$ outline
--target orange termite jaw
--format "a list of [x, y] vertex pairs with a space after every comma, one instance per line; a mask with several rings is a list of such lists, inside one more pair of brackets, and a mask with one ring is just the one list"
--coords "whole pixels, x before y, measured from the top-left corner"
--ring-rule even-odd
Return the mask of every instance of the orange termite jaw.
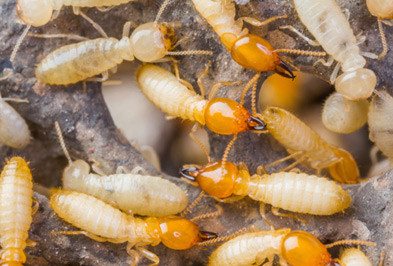
[[189, 180], [193, 182], [197, 181], [196, 180], [196, 177], [200, 169], [200, 168], [194, 165], [184, 165], [179, 171], [180, 176]]
[[250, 116], [250, 117], [247, 121], [248, 124], [251, 130], [265, 130], [267, 125], [266, 124], [263, 120], [255, 116]]
[[207, 231], [200, 231], [199, 234], [200, 239], [203, 241], [205, 241], [217, 238], [219, 236], [216, 233]]
[[288, 64], [280, 59], [280, 61], [278, 65], [276, 66], [275, 71], [278, 74], [284, 77], [289, 78], [293, 80], [296, 78], [296, 77]]

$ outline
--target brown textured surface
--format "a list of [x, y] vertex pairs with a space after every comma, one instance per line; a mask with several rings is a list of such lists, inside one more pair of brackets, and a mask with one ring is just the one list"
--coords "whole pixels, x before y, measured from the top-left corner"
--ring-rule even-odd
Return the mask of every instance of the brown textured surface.
[[[74, 157], [105, 162], [112, 169], [121, 164], [130, 168], [138, 165], [143, 167], [150, 173], [157, 173], [125, 139], [115, 128], [102, 98], [99, 84], [87, 83], [87, 91], [83, 92], [81, 83], [67, 88], [57, 87], [46, 89], [41, 96], [33, 92], [34, 78], [34, 65], [52, 50], [70, 41], [64, 39], [47, 40], [27, 38], [22, 46], [16, 64], [16, 73], [10, 80], [0, 82], [0, 91], [3, 96], [27, 98], [30, 104], [12, 104], [29, 123], [34, 139], [25, 151], [18, 152], [5, 148], [0, 149], [3, 158], [16, 154], [21, 154], [31, 161], [35, 181], [47, 185], [59, 185], [59, 177], [65, 164], [54, 135], [53, 122], [57, 120], [62, 125], [68, 146]], [[346, 213], [326, 218], [306, 217], [309, 222], [305, 227], [289, 219], [272, 218], [277, 228], [283, 226], [311, 231], [327, 242], [345, 238], [357, 238], [373, 240], [379, 244], [378, 249], [367, 249], [376, 263], [380, 249], [387, 250], [387, 265], [393, 265], [393, 255], [388, 252], [393, 249], [392, 231], [393, 207], [390, 199], [393, 192], [393, 172], [350, 188], [355, 202]], [[69, 226], [59, 220], [50, 210], [46, 198], [35, 194], [42, 206], [35, 216], [30, 238], [38, 242], [36, 248], [29, 248], [28, 265], [127, 265], [127, 256], [123, 245], [97, 243], [83, 236], [72, 237], [52, 235], [51, 230], [62, 230]], [[253, 74], [236, 65], [218, 42], [217, 36], [193, 10], [190, 1], [177, 1], [163, 16], [165, 20], [182, 22], [178, 32], [179, 36], [189, 36], [188, 41], [183, 43], [181, 49], [210, 49], [214, 51], [213, 65], [210, 77], [212, 82], [220, 80], [244, 80]], [[291, 24], [307, 33], [299, 22], [289, 1], [263, 0], [254, 0], [249, 4], [239, 7], [239, 14], [266, 18], [273, 15], [287, 14], [289, 19], [269, 25], [269, 31], [249, 27], [254, 31], [267, 36], [276, 48], [299, 47], [303, 49], [319, 49], [310, 47], [290, 33], [276, 30], [278, 25]], [[92, 9], [86, 12], [107, 31], [110, 36], [120, 37], [123, 23], [129, 19], [137, 24], [153, 20], [159, 3], [149, 0], [145, 0], [114, 8], [110, 12], [102, 13]], [[230, 159], [237, 162], [246, 161], [253, 172], [258, 164], [283, 156], [283, 150], [270, 136], [258, 136], [246, 133], [240, 136]], [[235, 204], [225, 205], [224, 213], [220, 219], [200, 223], [205, 229], [224, 234], [252, 224], [266, 228], [258, 215], [256, 202], [244, 200]], [[377, 52], [381, 49], [375, 20], [366, 9], [364, 0], [343, 1], [339, 3], [351, 12], [350, 21], [356, 34], [362, 32], [368, 38], [361, 46], [364, 51]], [[2, 59], [8, 57], [23, 27], [15, 21], [14, 1], [3, 1], [0, 5], [0, 54]], [[74, 16], [69, 8], [64, 8], [59, 18], [46, 26], [35, 30], [36, 32], [55, 33], [73, 33], [93, 38], [99, 35], [81, 18]], [[170, 251], [161, 245], [150, 249], [159, 255], [163, 265], [202, 265], [213, 247], [206, 249], [196, 248], [190, 251], [180, 252]], [[391, 50], [383, 62], [369, 60], [369, 67], [377, 73], [380, 87], [392, 88], [393, 54]], [[181, 60], [182, 75], [188, 80], [195, 81], [196, 73], [202, 70], [206, 61], [206, 57], [189, 57]], [[332, 70], [322, 66], [313, 67], [314, 58], [299, 57], [293, 62], [306, 71], [315, 74], [324, 79], [328, 79]], [[211, 135], [212, 153], [213, 157], [219, 158], [227, 142], [227, 138]], [[215, 202], [206, 198], [196, 211], [201, 212], [213, 209]], [[192, 199], [199, 191], [183, 184]], [[238, 98], [239, 91], [228, 90], [227, 97]], [[392, 29], [386, 28], [389, 43], [392, 43]]]

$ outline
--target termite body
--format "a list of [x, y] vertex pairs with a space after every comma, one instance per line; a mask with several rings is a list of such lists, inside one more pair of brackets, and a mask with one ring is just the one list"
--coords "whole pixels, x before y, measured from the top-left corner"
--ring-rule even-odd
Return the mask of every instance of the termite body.
[[372, 70], [365, 68], [366, 62], [360, 51], [356, 38], [348, 21], [335, 0], [320, 0], [316, 1], [312, 0], [293, 0], [294, 4], [299, 17], [302, 22], [328, 54], [332, 56], [340, 65], [343, 72], [336, 80], [333, 76], [332, 82], [335, 79], [335, 87], [337, 91], [352, 100], [365, 99], [371, 96], [377, 83], [377, 79], [375, 74]]
[[151, 65], [142, 65], [137, 73], [137, 80], [142, 93], [168, 116], [175, 117], [197, 122], [202, 125], [205, 125], [208, 129], [217, 134], [228, 135], [237, 134], [249, 130], [262, 130], [265, 126], [260, 120], [253, 116], [240, 104], [230, 99], [222, 98], [216, 98], [209, 100], [204, 99], [203, 97], [190, 90], [180, 82], [173, 74], [166, 70], [157, 66]]
[[391, 162], [393, 162], [393, 127], [391, 119], [393, 115], [393, 98], [390, 94], [385, 91], [379, 91], [373, 98], [370, 105], [370, 109], [368, 114], [369, 134], [370, 140], [374, 142], [377, 147], [388, 157]]
[[160, 259], [154, 254], [142, 248], [148, 245], [157, 245], [161, 242], [166, 246], [172, 249], [179, 250], [189, 249], [209, 235], [199, 230], [198, 226], [192, 222], [184, 218], [174, 216], [158, 218], [151, 217], [144, 219], [136, 218], [126, 214], [106, 203], [92, 196], [82, 193], [63, 190], [57, 190], [51, 195], [50, 204], [52, 208], [58, 216], [67, 222], [83, 231], [76, 231], [62, 232], [65, 234], [84, 234], [95, 240], [104, 242], [121, 243], [128, 242], [127, 250], [130, 255], [133, 248], [140, 251], [157, 265]]
[[1, 172], [0, 181], [0, 245], [2, 246], [0, 264], [3, 265], [23, 265], [26, 260], [26, 256], [24, 252], [28, 238], [28, 232], [32, 221], [33, 185], [31, 172], [27, 163], [22, 157], [12, 157], [6, 164]]
[[16, 110], [7, 103], [4, 99], [0, 98], [0, 119], [1, 123], [0, 130], [0, 144], [4, 144], [13, 148], [21, 149], [27, 146], [30, 142], [31, 138], [30, 131], [26, 122]]
[[303, 173], [285, 172], [250, 176], [247, 168], [243, 165], [238, 166], [230, 162], [224, 162], [220, 161], [218, 162], [209, 164], [204, 167], [193, 165], [186, 165], [181, 169], [180, 174], [184, 177], [197, 183], [203, 191], [216, 198], [221, 199], [225, 199], [232, 196], [247, 196], [264, 204], [270, 204], [275, 208], [281, 208], [288, 211], [316, 215], [331, 215], [338, 212], [341, 212], [350, 206], [351, 200], [350, 194], [333, 181], [320, 177]]
[[342, 251], [340, 255], [339, 260], [342, 266], [371, 266], [373, 265], [369, 259], [360, 249], [356, 248], [347, 248]]
[[351, 154], [345, 150], [334, 146], [328, 143], [324, 140], [314, 131], [298, 118], [286, 110], [276, 107], [267, 107], [259, 116], [266, 124], [267, 131], [279, 142], [284, 146], [291, 155], [297, 159], [299, 163], [306, 162], [311, 167], [319, 172], [324, 169], [327, 169], [334, 180], [344, 183], [355, 183], [359, 182], [360, 173], [357, 165]]
[[[226, 242], [220, 246], [213, 252], [209, 258], [208, 266], [229, 265], [243, 266], [260, 265], [273, 265], [275, 256], [278, 256], [280, 260], [280, 265], [303, 266], [347, 266], [332, 258], [326, 247], [313, 235], [305, 231], [291, 231], [290, 228], [270, 231], [260, 231], [251, 233], [247, 233], [236, 237]], [[366, 243], [365, 241], [349, 240], [335, 242], [329, 246], [343, 244], [353, 244]]]

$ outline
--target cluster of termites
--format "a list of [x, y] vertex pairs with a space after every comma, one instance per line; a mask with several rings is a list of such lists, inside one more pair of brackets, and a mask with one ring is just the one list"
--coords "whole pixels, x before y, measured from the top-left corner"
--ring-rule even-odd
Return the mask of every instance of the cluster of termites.
[[[193, 136], [195, 126], [190, 135], [205, 152], [208, 158], [207, 165], [186, 164], [180, 169], [179, 175], [184, 181], [202, 189], [200, 194], [190, 205], [186, 191], [163, 177], [148, 174], [140, 167], [131, 170], [119, 165], [116, 173], [108, 174], [96, 164], [91, 164], [81, 159], [73, 160], [68, 152], [59, 123], [54, 123], [55, 132], [68, 163], [62, 174], [62, 188], [50, 189], [50, 206], [59, 218], [78, 229], [52, 232], [61, 235], [84, 235], [98, 242], [127, 243], [126, 251], [132, 259], [131, 264], [136, 265], [142, 257], [157, 265], [160, 258], [146, 247], [161, 244], [171, 249], [182, 250], [224, 242], [209, 256], [208, 265], [274, 265], [307, 266], [370, 266], [372, 262], [359, 247], [343, 248], [336, 259], [327, 249], [338, 246], [359, 245], [376, 246], [373, 242], [362, 240], [341, 240], [324, 246], [313, 234], [301, 230], [295, 231], [288, 228], [275, 229], [273, 223], [268, 219], [266, 205], [270, 205], [272, 214], [305, 222], [307, 215], [327, 216], [345, 212], [352, 205], [351, 193], [341, 184], [356, 184], [362, 181], [356, 161], [349, 152], [328, 142], [292, 113], [280, 107], [269, 106], [257, 111], [257, 83], [263, 72], [274, 72], [290, 80], [295, 78], [294, 65], [285, 59], [280, 54], [314, 57], [330, 56], [327, 61], [320, 59], [316, 62], [328, 66], [337, 62], [330, 79], [336, 90], [325, 102], [322, 114], [323, 124], [332, 131], [346, 134], [356, 131], [368, 122], [371, 142], [393, 163], [393, 97], [386, 91], [377, 91], [377, 75], [367, 65], [366, 58], [382, 60], [386, 57], [389, 48], [383, 24], [392, 25], [393, 13], [393, 0], [367, 0], [366, 4], [371, 14], [377, 18], [382, 47], [379, 55], [361, 51], [358, 38], [353, 31], [347, 17], [335, 0], [292, 0], [292, 5], [302, 23], [315, 40], [311, 39], [293, 26], [281, 26], [281, 30], [291, 30], [313, 46], [321, 46], [320, 50], [276, 49], [265, 39], [251, 32], [244, 24], [260, 27], [288, 18], [285, 14], [262, 21], [251, 17], [236, 17], [236, 0], [189, 0], [200, 16], [213, 29], [222, 45], [238, 65], [256, 73], [242, 88], [240, 101], [215, 96], [223, 86], [237, 86], [238, 82], [221, 82], [213, 85], [208, 94], [203, 80], [209, 70], [209, 63], [197, 80], [200, 94], [194, 90], [192, 84], [180, 78], [176, 62], [171, 56], [198, 55], [212, 56], [212, 51], [201, 50], [171, 51], [178, 45], [172, 23], [160, 22], [161, 16], [172, 1], [164, 0], [154, 20], [138, 26], [131, 33], [131, 22], [124, 23], [122, 39], [110, 38], [100, 26], [79, 9], [92, 6], [104, 12], [117, 5], [127, 4], [133, 0], [92, 0], [86, 1], [68, 0], [17, 0], [15, 9], [19, 19], [27, 25], [10, 56], [11, 70], [18, 50], [31, 27], [40, 27], [55, 19], [63, 6], [72, 6], [74, 13], [83, 16], [103, 37], [63, 46], [46, 55], [36, 66], [34, 75], [39, 85], [65, 85], [89, 81], [105, 81], [122, 61], [140, 60], [142, 64], [135, 75], [141, 92], [167, 116], [192, 121], [216, 134], [233, 136], [220, 160], [212, 161], [206, 147]], [[29, 245], [28, 234], [33, 216], [38, 207], [33, 200], [33, 179], [28, 163], [22, 157], [13, 157], [5, 162], [0, 178], [0, 265], [21, 265], [26, 262], [25, 248]], [[221, 209], [189, 219], [185, 217], [199, 203], [203, 196], [210, 196], [218, 202], [234, 204], [246, 196], [260, 203], [260, 216], [272, 230], [252, 230], [248, 233], [219, 236], [215, 233], [201, 230], [196, 222], [203, 218], [214, 218], [222, 213]], [[257, 134], [269, 134], [287, 150], [288, 156], [259, 166], [255, 174], [250, 172], [245, 163], [235, 163], [227, 160], [238, 135], [248, 131]], [[27, 100], [12, 98], [0, 98], [0, 144], [21, 150], [30, 144], [31, 136], [27, 123], [6, 101], [23, 102]], [[174, 63], [175, 73], [155, 64], [167, 61]], [[251, 90], [251, 112], [243, 105]], [[49, 38], [67, 36], [62, 34], [51, 36], [45, 34], [39, 37]], [[311, 172], [303, 172], [297, 166], [308, 167]]]

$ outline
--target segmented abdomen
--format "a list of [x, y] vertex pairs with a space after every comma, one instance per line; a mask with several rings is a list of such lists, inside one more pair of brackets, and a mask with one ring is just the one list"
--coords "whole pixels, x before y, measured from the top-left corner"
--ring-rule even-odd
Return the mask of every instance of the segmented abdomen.
[[22, 157], [13, 157], [5, 165], [0, 178], [0, 234], [1, 236], [0, 241], [3, 251], [10, 248], [14, 248], [22, 250], [25, 248], [28, 237], [28, 233], [32, 220], [32, 206], [33, 188], [31, 172], [27, 163]]
[[63, 180], [63, 186], [67, 189], [84, 193], [94, 196], [110, 204], [112, 204], [124, 211], [132, 211], [133, 214], [136, 214], [155, 217], [173, 215], [180, 212], [185, 209], [188, 203], [188, 199], [186, 193], [180, 188], [173, 183], [158, 176], [146, 176], [131, 174], [118, 174], [106, 176], [102, 176], [90, 174], [82, 178], [68, 178], [68, 180]]
[[126, 3], [133, 1], [134, 0], [61, 0], [62, 4], [66, 6], [85, 7], [105, 7], [114, 6]]
[[181, 84], [177, 78], [170, 72], [160, 67], [153, 65], [144, 65], [138, 70], [137, 79], [141, 90], [150, 101], [152, 102], [165, 113], [169, 116], [178, 117], [193, 121], [197, 121], [202, 124], [205, 124], [204, 111], [207, 101], [201, 96], [190, 90], [185, 86]]
[[212, 26], [215, 32], [221, 37], [225, 33], [231, 33], [239, 37], [248, 33], [247, 29], [243, 29], [243, 24], [241, 20], [235, 20], [236, 11], [234, 1], [222, 0], [217, 1], [209, 0], [192, 0], [196, 9], [200, 14], [200, 15], [206, 19], [208, 23]]
[[273, 255], [280, 254], [280, 246], [285, 230], [280, 230], [278, 231], [265, 231], [253, 233], [247, 233], [239, 236], [219, 246], [211, 255], [209, 259], [209, 266], [219, 266], [223, 265], [230, 266], [241, 266], [260, 265], [264, 262], [266, 258], [273, 259]]
[[77, 192], [73, 192], [64, 190], [58, 190], [50, 197], [50, 204], [52, 208], [58, 216], [74, 226], [87, 232], [107, 238], [117, 240], [116, 242], [127, 241], [129, 234], [128, 227], [129, 225], [128, 216], [117, 209], [92, 196]]
[[298, 14], [302, 22], [322, 46], [327, 53], [333, 56], [335, 60], [342, 63], [350, 55], [358, 54], [360, 53], [354, 33], [348, 21], [335, 0], [293, 0]]
[[31, 138], [29, 129], [24, 119], [20, 115], [20, 114], [13, 109], [10, 105], [0, 98], [0, 119], [1, 123], [0, 130], [0, 144], [4, 144], [11, 147], [19, 149], [23, 148], [29, 144]]
[[255, 200], [270, 204], [275, 207], [294, 212], [311, 214], [316, 215], [330, 215], [344, 210], [349, 207], [351, 200], [349, 193], [336, 183], [325, 178], [315, 176], [302, 173], [281, 172], [268, 175], [260, 176], [254, 175], [249, 184], [248, 195]]
[[38, 81], [45, 84], [60, 85], [65, 85], [75, 83], [100, 74], [120, 64], [125, 58], [125, 52], [124, 42], [128, 40], [124, 39], [120, 41], [114, 38], [98, 38], [98, 39], [81, 42], [64, 46], [54, 51], [45, 57], [36, 68], [36, 77]]
[[339, 259], [341, 264], [344, 266], [371, 266], [373, 265], [366, 255], [360, 250], [357, 248], [347, 248], [342, 251], [342, 252]]

